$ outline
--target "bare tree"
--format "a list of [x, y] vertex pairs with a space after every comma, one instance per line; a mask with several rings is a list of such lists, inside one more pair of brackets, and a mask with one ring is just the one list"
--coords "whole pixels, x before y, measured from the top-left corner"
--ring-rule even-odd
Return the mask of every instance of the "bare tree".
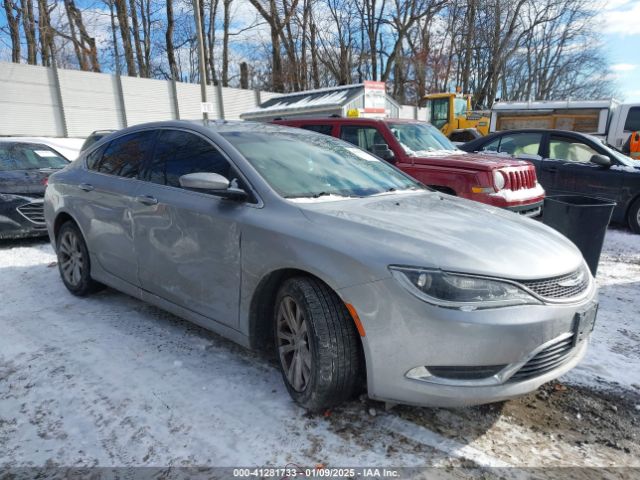
[[137, 72], [134, 57], [129, 30], [129, 14], [125, 0], [114, 0], [118, 21], [127, 69], [128, 76], [136, 76]]
[[4, 0], [4, 7], [8, 25], [12, 49], [12, 62], [19, 63], [21, 54], [20, 31], [21, 10], [18, 6], [15, 0]]

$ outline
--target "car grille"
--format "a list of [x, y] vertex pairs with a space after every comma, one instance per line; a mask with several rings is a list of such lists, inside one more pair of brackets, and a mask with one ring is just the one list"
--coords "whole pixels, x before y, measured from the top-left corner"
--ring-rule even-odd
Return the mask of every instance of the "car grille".
[[509, 380], [510, 382], [521, 381], [539, 376], [552, 370], [564, 363], [571, 355], [574, 345], [574, 334], [566, 336], [550, 345], [539, 352], [517, 371]]
[[523, 168], [508, 168], [502, 170], [502, 172], [506, 178], [505, 188], [515, 191], [517, 190], [534, 188], [537, 180], [534, 168], [527, 169]]
[[521, 284], [541, 297], [549, 299], [568, 299], [576, 297], [585, 292], [589, 285], [590, 277], [588, 272], [583, 268], [566, 275], [543, 280], [525, 281], [520, 281]]
[[43, 207], [43, 202], [33, 202], [17, 207], [18, 212], [23, 216], [36, 225], [44, 227], [45, 223]]

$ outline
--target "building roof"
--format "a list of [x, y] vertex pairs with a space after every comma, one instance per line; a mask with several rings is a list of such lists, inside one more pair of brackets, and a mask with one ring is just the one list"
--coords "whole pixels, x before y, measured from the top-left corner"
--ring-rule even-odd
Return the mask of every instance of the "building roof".
[[280, 112], [288, 112], [300, 110], [328, 108], [334, 107], [339, 108], [346, 104], [364, 91], [364, 84], [356, 84], [345, 86], [319, 89], [280, 95], [272, 98], [262, 103], [259, 108], [254, 110], [243, 113], [241, 117], [265, 113], [274, 114]]

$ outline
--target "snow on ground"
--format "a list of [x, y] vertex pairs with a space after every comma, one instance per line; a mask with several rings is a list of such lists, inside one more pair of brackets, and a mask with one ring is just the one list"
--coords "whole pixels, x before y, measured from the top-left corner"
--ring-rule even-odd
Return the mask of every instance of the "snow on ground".
[[[584, 362], [562, 380], [568, 384], [551, 384], [535, 394], [497, 406], [455, 410], [400, 407], [386, 413], [376, 401], [355, 400], [325, 416], [310, 415], [291, 402], [274, 362], [167, 313], [109, 289], [88, 298], [74, 298], [62, 286], [51, 247], [43, 241], [0, 243], [0, 467], [54, 464], [69, 466], [193, 466], [308, 465], [359, 466], [477, 465], [486, 466], [517, 465], [640, 465], [640, 414], [633, 403], [639, 403], [640, 379], [640, 322], [637, 317], [640, 303], [640, 238], [625, 231], [609, 230], [598, 278], [601, 289], [601, 307], [590, 351]], [[598, 394], [593, 386], [615, 393]]]
[[608, 229], [596, 279], [600, 289], [600, 303], [597, 321], [587, 355], [580, 365], [565, 376], [565, 380], [581, 384], [594, 385], [611, 382], [627, 387], [640, 384], [640, 235], [635, 235], [625, 230]]

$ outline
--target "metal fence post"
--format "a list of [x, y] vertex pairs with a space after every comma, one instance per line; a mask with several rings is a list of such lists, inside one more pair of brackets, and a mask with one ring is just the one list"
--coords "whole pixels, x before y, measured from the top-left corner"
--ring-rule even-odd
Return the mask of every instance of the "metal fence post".
[[224, 120], [225, 118], [224, 107], [222, 86], [220, 82], [218, 82], [216, 86], [217, 90], [217, 95], [218, 111], [220, 119]]
[[115, 83], [116, 97], [117, 103], [121, 113], [120, 119], [122, 124], [122, 128], [126, 128], [128, 126], [126, 112], [125, 107], [125, 103], [122, 84], [120, 75], [116, 74], [114, 77]]
[[418, 120], [418, 106], [414, 106], [414, 120]]
[[171, 96], [174, 113], [174, 116], [176, 120], [180, 120], [179, 103], [178, 101], [177, 86], [175, 79], [170, 80]]
[[255, 97], [256, 107], [259, 107], [261, 103], [261, 94], [259, 89], [255, 89], [254, 91]]
[[56, 65], [55, 56], [53, 56], [52, 66], [51, 66], [56, 99], [58, 103], [62, 129], [63, 135], [65, 138], [68, 137], [68, 130], [65, 113], [63, 101], [60, 81], [57, 67]]

